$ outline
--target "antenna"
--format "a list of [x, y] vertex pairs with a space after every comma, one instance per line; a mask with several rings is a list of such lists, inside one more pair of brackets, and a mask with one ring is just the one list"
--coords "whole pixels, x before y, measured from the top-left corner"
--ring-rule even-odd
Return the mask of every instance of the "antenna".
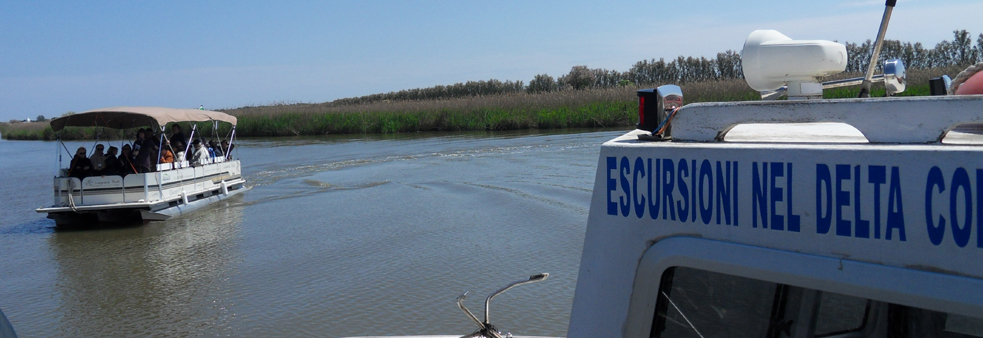
[[874, 69], [878, 62], [884, 38], [893, 9], [895, 7], [897, 0], [886, 0], [885, 10], [881, 22], [873, 51], [864, 80], [861, 85], [860, 98], [865, 98], [869, 97]]

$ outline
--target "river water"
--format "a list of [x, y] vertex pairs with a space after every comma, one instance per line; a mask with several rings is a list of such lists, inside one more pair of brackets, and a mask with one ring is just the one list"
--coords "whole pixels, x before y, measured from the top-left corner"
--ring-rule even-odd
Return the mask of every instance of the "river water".
[[[238, 155], [251, 190], [188, 216], [139, 226], [81, 231], [55, 231], [53, 222], [33, 210], [50, 202], [56, 143], [0, 141], [0, 197], [0, 306], [21, 337], [326, 336], [420, 334], [468, 334], [476, 328], [455, 306], [455, 297], [470, 289], [467, 305], [481, 317], [483, 297], [509, 282], [543, 272], [552, 274], [546, 281], [513, 289], [493, 301], [491, 319], [499, 328], [515, 334], [565, 336], [574, 291], [600, 144], [623, 131], [584, 132], [556, 133], [482, 133], [246, 140], [239, 144]], [[69, 150], [82, 144], [70, 141]]]

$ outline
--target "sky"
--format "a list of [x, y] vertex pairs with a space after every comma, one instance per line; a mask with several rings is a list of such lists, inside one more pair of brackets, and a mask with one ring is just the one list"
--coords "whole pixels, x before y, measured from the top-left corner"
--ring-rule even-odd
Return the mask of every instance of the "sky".
[[[342, 98], [476, 80], [529, 80], [539, 73], [560, 77], [576, 65], [625, 71], [642, 59], [711, 56], [726, 50], [740, 51], [749, 33], [756, 29], [775, 29], [792, 38], [861, 42], [875, 37], [884, 8], [884, 0], [762, 1], [660, 1], [366, 1], [38, 1], [0, 1], [0, 121], [58, 115], [112, 106], [152, 106], [218, 109], [279, 103], [317, 103]], [[899, 0], [885, 38], [934, 45], [943, 40], [952, 40], [953, 30], [966, 28], [976, 38], [983, 30], [983, 0]]]

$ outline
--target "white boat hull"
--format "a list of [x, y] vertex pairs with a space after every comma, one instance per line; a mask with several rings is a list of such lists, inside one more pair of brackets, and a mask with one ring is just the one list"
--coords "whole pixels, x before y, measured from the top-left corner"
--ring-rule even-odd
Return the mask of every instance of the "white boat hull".
[[240, 161], [235, 160], [208, 164], [203, 166], [182, 168], [150, 173], [128, 175], [124, 177], [112, 175], [87, 177], [83, 179], [68, 177], [54, 177], [54, 206], [36, 209], [40, 213], [45, 213], [60, 226], [87, 226], [108, 223], [125, 223], [159, 221], [186, 214], [234, 195], [245, 190], [245, 181], [241, 177]]

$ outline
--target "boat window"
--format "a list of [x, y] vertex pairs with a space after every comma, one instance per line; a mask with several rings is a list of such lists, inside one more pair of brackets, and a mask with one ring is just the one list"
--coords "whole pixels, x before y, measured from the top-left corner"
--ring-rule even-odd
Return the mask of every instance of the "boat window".
[[970, 316], [952, 314], [857, 297], [684, 267], [673, 267], [664, 272], [659, 285], [659, 294], [650, 337], [748, 337], [781, 338], [787, 337], [824, 338], [866, 337], [895, 338], [935, 337], [950, 338], [983, 338], [983, 314]]
[[670, 290], [661, 290], [660, 301], [668, 300], [655, 321], [663, 326], [653, 330], [652, 337], [764, 337], [768, 330], [777, 284], [751, 279], [681, 267], [673, 268]]
[[819, 292], [820, 299], [816, 322], [816, 328], [814, 332], [817, 337], [824, 337], [833, 336], [845, 333], [859, 331], [863, 329], [870, 307], [870, 302], [866, 299], [839, 294], [826, 292]]

